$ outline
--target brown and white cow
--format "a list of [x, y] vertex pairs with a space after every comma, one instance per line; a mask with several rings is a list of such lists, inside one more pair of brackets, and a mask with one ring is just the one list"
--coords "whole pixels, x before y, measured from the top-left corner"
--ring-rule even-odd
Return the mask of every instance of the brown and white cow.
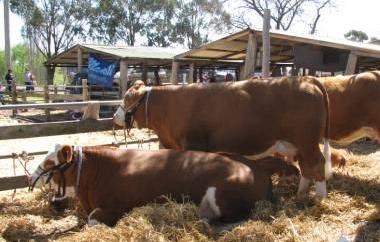
[[[309, 77], [287, 77], [244, 81], [232, 83], [200, 84], [194, 84], [183, 86], [172, 86], [146, 87], [141, 84], [132, 87], [126, 92], [123, 103], [114, 116], [114, 123], [120, 126], [131, 126], [131, 122], [135, 120], [139, 128], [147, 127], [155, 131], [158, 136], [163, 147], [179, 150], [198, 150], [212, 152], [222, 152], [243, 154], [251, 159], [258, 159], [277, 153], [292, 159], [296, 156], [299, 160], [302, 174], [297, 195], [303, 196], [312, 180], [316, 181], [317, 198], [321, 199], [327, 196], [325, 180], [329, 178], [331, 171], [330, 146], [327, 139], [329, 119], [328, 98], [324, 89], [317, 79]], [[324, 154], [322, 154], [318, 145], [320, 141], [324, 141]]]
[[298, 172], [298, 168], [286, 164], [283, 160], [276, 158], [269, 158], [256, 162], [248, 161], [244, 157], [234, 156], [225, 156], [218, 154], [195, 151], [188, 151], [184, 152], [171, 150], [148, 151], [136, 150], [128, 150], [102, 146], [88, 147], [77, 147], [57, 145], [55, 150], [49, 153], [31, 177], [31, 183], [42, 182], [43, 178], [51, 174], [53, 183], [57, 190], [62, 190], [62, 186], [66, 187], [66, 192], [61, 193], [59, 199], [69, 196], [77, 196], [88, 215], [88, 224], [104, 223], [108, 225], [113, 225], [127, 212], [137, 206], [141, 206], [150, 202], [163, 200], [163, 195], [167, 195], [178, 201], [183, 201], [184, 196], [189, 198], [200, 206], [199, 211], [200, 217], [207, 220], [220, 219], [224, 221], [233, 221], [248, 218], [256, 200], [270, 199], [272, 195], [272, 184], [270, 175], [275, 172], [280, 172], [286, 175], [292, 175]]
[[330, 101], [330, 138], [335, 141], [342, 144], [349, 144], [363, 137], [367, 137], [380, 143], [380, 71], [372, 71], [355, 75], [343, 76], [327, 77], [319, 79], [322, 83], [328, 93]]

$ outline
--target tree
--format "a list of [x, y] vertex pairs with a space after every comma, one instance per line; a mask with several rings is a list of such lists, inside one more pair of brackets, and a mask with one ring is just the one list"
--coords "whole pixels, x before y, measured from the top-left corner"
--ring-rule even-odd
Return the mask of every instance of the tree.
[[318, 23], [321, 17], [321, 13], [323, 9], [327, 6], [332, 6], [332, 1], [334, 0], [314, 0], [313, 2], [312, 0], [312, 5], [314, 5], [314, 9], [316, 10], [316, 15], [313, 22], [310, 25], [311, 31], [310, 29], [310, 34], [315, 34], [317, 26]]
[[[90, 8], [90, 0], [81, 0], [77, 1], [71, 0], [11, 0], [11, 10], [22, 17], [25, 22], [25, 35], [32, 40], [40, 53], [47, 59], [51, 58], [72, 45], [75, 39], [83, 35], [85, 31], [84, 27], [87, 20], [86, 15], [83, 11]], [[52, 67], [48, 69], [48, 80], [52, 81], [54, 76], [55, 68]]]
[[344, 33], [344, 37], [349, 40], [357, 42], [365, 42], [363, 41], [368, 40], [368, 36], [365, 32], [356, 30], [352, 30], [345, 34]]
[[[28, 56], [29, 58], [28, 46], [25, 44], [18, 44], [12, 48], [12, 67], [16, 82], [20, 84], [24, 84], [24, 77], [25, 69], [28, 65]], [[39, 65], [38, 66], [33, 74], [34, 75], [35, 75], [37, 81], [41, 80], [42, 76], [41, 76], [43, 69], [43, 63], [44, 59], [42, 55], [40, 53], [35, 56], [34, 57]], [[0, 51], [0, 76], [2, 80], [7, 72], [5, 62], [4, 51]]]
[[136, 37], [141, 34], [148, 21], [151, 19], [151, 13], [153, 13], [161, 7], [159, 1], [153, 0], [101, 0], [93, 6], [90, 15], [90, 31], [89, 33], [92, 38], [96, 39], [108, 44], [114, 44], [121, 40], [127, 43], [127, 45], [134, 46], [136, 42]]
[[222, 4], [226, 1], [216, 0], [194, 0], [190, 1], [182, 0], [179, 3], [179, 12], [177, 15], [177, 25], [176, 23], [177, 34], [181, 37], [180, 42], [186, 44], [188, 48], [192, 49], [201, 45], [208, 41], [208, 36], [210, 32], [219, 32], [222, 30], [228, 29], [231, 25], [231, 17], [224, 9]]
[[[322, 9], [330, 5], [334, 0], [242, 0], [243, 4], [243, 8], [252, 10], [263, 18], [265, 9], [271, 9], [271, 19], [275, 24], [275, 29], [279, 30], [283, 30], [287, 31], [291, 27], [294, 22], [295, 18], [302, 16], [305, 11], [305, 8], [316, 9], [317, 14], [311, 26], [312, 29], [311, 32], [314, 33], [320, 18]], [[243, 17], [238, 17], [237, 21], [235, 21], [239, 24], [234, 26], [242, 26], [241, 22], [244, 26], [247, 22]]]
[[178, 4], [179, 4], [177, 0], [157, 0], [161, 7], [154, 12], [150, 14], [151, 18], [146, 25], [143, 30], [143, 34], [147, 39], [147, 45], [152, 46], [167, 47], [181, 40], [177, 33], [175, 19], [176, 15], [175, 13], [178, 8]]

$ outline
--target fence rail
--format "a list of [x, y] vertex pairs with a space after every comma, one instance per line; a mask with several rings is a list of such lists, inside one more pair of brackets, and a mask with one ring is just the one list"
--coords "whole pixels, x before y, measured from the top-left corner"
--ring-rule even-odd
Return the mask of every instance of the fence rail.
[[[0, 177], [0, 191], [10, 190], [29, 187], [28, 179], [26, 175], [19, 175], [21, 176]], [[158, 141], [158, 138], [154, 137], [156, 138], [152, 138], [141, 141], [136, 140], [130, 141], [127, 142], [127, 146], [128, 144], [147, 143], [154, 142]], [[47, 151], [38, 151], [40, 152], [29, 153], [29, 155], [41, 155], [46, 154], [49, 152]], [[0, 156], [0, 159], [5, 159], [12, 158], [14, 154], [10, 154], [12, 155]], [[124, 142], [121, 142], [116, 145], [120, 145], [125, 144]], [[103, 145], [115, 145], [113, 144], [100, 144]]]
[[88, 105], [99, 104], [97, 105], [108, 106], [116, 106], [121, 104], [121, 100], [110, 100], [108, 101], [93, 101], [71, 102], [50, 103], [32, 104], [18, 104], [4, 105], [0, 106], [0, 110], [8, 110], [29, 109], [34, 109], [32, 108], [39, 109], [71, 109], [87, 107]]

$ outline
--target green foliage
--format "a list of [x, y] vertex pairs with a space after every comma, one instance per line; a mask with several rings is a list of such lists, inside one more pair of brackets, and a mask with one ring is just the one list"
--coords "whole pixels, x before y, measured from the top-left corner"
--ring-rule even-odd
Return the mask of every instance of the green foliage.
[[[23, 85], [24, 84], [24, 80], [25, 68], [28, 67], [31, 69], [33, 74], [36, 78], [36, 82], [41, 82], [44, 78], [44, 68], [43, 63], [46, 61], [42, 54], [38, 53], [32, 55], [34, 65], [30, 67], [28, 63], [29, 59], [29, 55], [28, 46], [25, 44], [18, 44], [12, 48], [12, 68], [14, 76], [16, 83]], [[4, 51], [0, 51], [0, 80], [4, 81], [7, 70], [4, 55], [5, 55]]]
[[349, 40], [357, 42], [365, 42], [363, 41], [368, 40], [368, 36], [365, 32], [356, 30], [352, 30], [345, 34], [344, 33], [344, 37]]
[[132, 46], [135, 45], [137, 35], [142, 32], [144, 27], [150, 18], [150, 14], [160, 8], [159, 1], [151, 0], [100, 0], [95, 2], [93, 7], [91, 7], [89, 18], [90, 22], [89, 34], [93, 38], [109, 44], [113, 44], [121, 40]]
[[147, 23], [143, 30], [143, 35], [146, 36], [148, 46], [156, 46], [165, 47], [169, 46], [173, 43], [180, 42], [181, 38], [177, 34], [175, 23], [175, 12], [178, 8], [178, 4], [179, 4], [177, 0], [156, 0], [156, 5], [160, 6], [156, 11], [151, 14], [151, 18]]
[[158, 46], [165, 47], [173, 45], [177, 43], [186, 45], [190, 48], [196, 47], [208, 41], [208, 35], [210, 31], [219, 31], [223, 30], [230, 25], [230, 15], [223, 8], [223, 1], [219, 0], [141, 0], [137, 1], [131, 0], [100, 0], [92, 6], [89, 16], [91, 25], [89, 32], [90, 37], [99, 41], [109, 44], [113, 44], [122, 41], [132, 46], [136, 44], [136, 38], [143, 37], [147, 46]]
[[[67, 0], [10, 0], [11, 10], [15, 13], [21, 16], [24, 20], [25, 25], [24, 32], [25, 30], [24, 36], [36, 44], [38, 51], [46, 58], [50, 58], [55, 55], [71, 46], [74, 42], [75, 39], [84, 36], [87, 17], [87, 10], [91, 5], [91, 0], [81, 0], [77, 1]], [[49, 80], [52, 80], [54, 76], [54, 69], [51, 69], [48, 74], [49, 76]]]
[[179, 9], [178, 20], [176, 24], [177, 32], [182, 38], [182, 42], [186, 43], [188, 48], [192, 49], [193, 48], [198, 47], [208, 41], [208, 35], [210, 31], [219, 32], [224, 29], [229, 27], [231, 23], [230, 15], [224, 10], [223, 5], [224, 1], [216, 0], [195, 0], [189, 1], [185, 0], [181, 0], [179, 4]]
[[5, 51], [0, 51], [0, 83], [1, 83], [5, 80], [5, 76], [7, 71], [5, 57]]

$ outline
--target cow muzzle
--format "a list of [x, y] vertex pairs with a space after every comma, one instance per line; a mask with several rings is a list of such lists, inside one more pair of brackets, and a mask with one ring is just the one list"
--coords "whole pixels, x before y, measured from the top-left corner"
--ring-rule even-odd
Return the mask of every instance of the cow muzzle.
[[125, 114], [126, 114], [125, 110], [121, 107], [119, 107], [115, 113], [113, 117], [113, 123], [118, 127], [126, 128], [124, 127], [126, 126], [125, 119]]

